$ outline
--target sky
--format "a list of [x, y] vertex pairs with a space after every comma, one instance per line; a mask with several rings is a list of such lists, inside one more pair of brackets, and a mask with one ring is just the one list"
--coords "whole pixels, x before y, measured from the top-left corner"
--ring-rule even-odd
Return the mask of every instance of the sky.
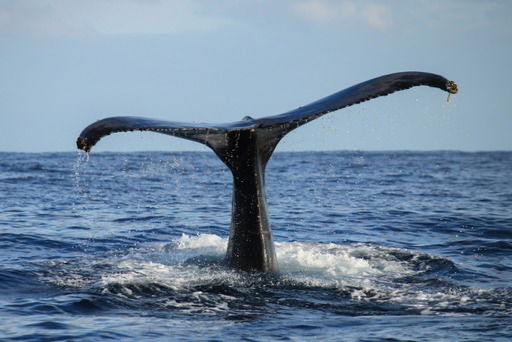
[[[292, 132], [277, 146], [279, 151], [326, 150], [460, 150], [465, 151], [512, 150], [512, 1], [434, 0], [357, 1], [311, 0], [218, 0], [214, 1], [198, 0], [0, 0], [0, 151], [27, 152], [74, 151], [76, 138], [83, 128], [97, 120], [110, 116], [130, 115], [177, 121], [214, 123], [236, 121], [247, 115], [255, 118], [283, 113], [360, 82], [385, 74], [402, 71], [423, 71], [436, 73], [457, 82], [460, 92], [447, 103], [447, 93], [434, 88], [417, 87], [331, 113]], [[100, 141], [93, 151], [175, 151], [208, 149], [200, 144], [159, 134], [139, 133], [114, 134]]]

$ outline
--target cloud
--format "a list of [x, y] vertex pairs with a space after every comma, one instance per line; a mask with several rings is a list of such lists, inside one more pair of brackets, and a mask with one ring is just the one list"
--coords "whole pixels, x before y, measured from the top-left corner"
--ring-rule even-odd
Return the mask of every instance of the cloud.
[[362, 29], [367, 28], [377, 31], [391, 31], [414, 32], [430, 29], [439, 30], [444, 29], [466, 31], [489, 27], [498, 27], [504, 31], [511, 32], [510, 5], [503, 0], [474, 1], [428, 0], [380, 2], [375, 0], [292, 0], [275, 1], [261, 0], [256, 1], [224, 0], [209, 1], [199, 0], [0, 0], [0, 35], [69, 37], [99, 35], [163, 35], [210, 31], [228, 28], [233, 30], [242, 29], [265, 29], [272, 25], [279, 29], [293, 28], [298, 19], [329, 28], [343, 27], [350, 29]]
[[419, 0], [414, 3], [415, 6], [407, 6], [404, 17], [413, 23], [420, 23], [430, 28], [440, 27], [444, 27], [461, 32], [477, 29], [486, 29], [499, 27], [506, 30], [510, 30], [512, 22], [511, 18], [512, 2], [499, 0], [475, 1], [453, 1], [431, 0]]
[[345, 21], [350, 19], [355, 14], [356, 10], [355, 6], [352, 2], [330, 3], [323, 1], [310, 0], [297, 3], [295, 6], [295, 11], [308, 20], [319, 23], [334, 23], [338, 21]]
[[0, 35], [18, 34], [40, 36], [56, 36], [61, 37], [83, 35], [110, 35], [125, 34], [129, 35], [146, 34], [174, 34], [188, 32], [213, 30], [223, 25], [223, 19], [203, 14], [194, 0], [170, 0], [166, 1], [154, 0], [39, 0], [0, 0]]
[[413, 1], [405, 0], [384, 1], [368, 0], [301, 0], [288, 2], [293, 14], [297, 17], [315, 24], [329, 27], [354, 26], [363, 28], [367, 27], [379, 31], [398, 31], [412, 33], [428, 30], [447, 30], [461, 32], [467, 32], [488, 29], [504, 32], [508, 34], [512, 33], [511, 27], [512, 21], [511, 17], [512, 2], [503, 0], [472, 1], [444, 0], [417, 0]]
[[336, 25], [358, 23], [362, 23], [374, 29], [381, 30], [386, 30], [392, 26], [392, 14], [390, 9], [387, 5], [370, 3], [361, 5], [361, 2], [351, 1], [344, 1], [342, 2], [330, 0], [307, 0], [292, 4], [293, 11], [301, 17], [309, 21], [319, 24], [332, 25]]
[[376, 29], [380, 30], [384, 30], [389, 29], [392, 23], [391, 16], [391, 11], [387, 6], [378, 4], [369, 4], [363, 8], [362, 13], [362, 17], [367, 24]]

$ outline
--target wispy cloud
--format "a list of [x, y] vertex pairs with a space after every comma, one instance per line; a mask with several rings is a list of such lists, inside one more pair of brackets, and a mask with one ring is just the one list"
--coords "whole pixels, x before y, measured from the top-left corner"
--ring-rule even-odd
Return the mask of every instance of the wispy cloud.
[[512, 6], [504, 0], [473, 1], [435, 0], [398, 0], [386, 2], [371, 0], [285, 0], [272, 2], [267, 0], [251, 1], [227, 0], [206, 1], [202, 0], [0, 0], [0, 35], [21, 35], [67, 37], [99, 35], [124, 35], [177, 34], [216, 30], [222, 28], [236, 29], [247, 28], [260, 29], [262, 25], [272, 25], [285, 30], [288, 24], [292, 28], [297, 19], [330, 28], [340, 26], [351, 29], [369, 28], [378, 32], [393, 31], [413, 32], [427, 29], [444, 30], [469, 30], [490, 27], [500, 27], [502, 31], [510, 30], [511, 21], [509, 13]]
[[374, 3], [364, 4], [354, 1], [343, 1], [343, 2], [328, 0], [307, 0], [292, 4], [294, 12], [306, 20], [320, 24], [333, 25], [360, 22], [378, 30], [386, 30], [392, 26], [392, 13], [390, 8], [383, 4], [376, 4]]
[[512, 2], [500, 0], [472, 1], [419, 0], [414, 2], [414, 6], [402, 6], [404, 9], [404, 17], [412, 23], [419, 23], [428, 27], [445, 27], [451, 30], [464, 31], [475, 29], [482, 29], [492, 27], [500, 27], [511, 31], [512, 18], [511, 14], [512, 6]]
[[295, 4], [294, 8], [297, 13], [308, 20], [319, 23], [329, 23], [329, 24], [337, 22], [350, 20], [356, 13], [356, 6], [351, 2], [345, 2], [339, 3], [314, 0], [310, 0], [308, 1], [303, 1]]
[[363, 8], [361, 14], [364, 21], [370, 26], [379, 30], [385, 30], [391, 27], [392, 23], [391, 12], [390, 8], [384, 5], [380, 4], [369, 4]]
[[410, 32], [420, 31], [430, 29], [465, 31], [478, 30], [488, 28], [499, 28], [503, 31], [512, 32], [511, 28], [512, 20], [510, 15], [512, 8], [512, 2], [503, 0], [472, 1], [442, 0], [396, 0], [387, 2], [372, 0], [303, 0], [289, 3], [290, 7], [295, 15], [302, 19], [313, 23], [330, 27], [349, 25], [365, 26], [379, 31], [400, 30]]
[[70, 36], [100, 34], [172, 34], [195, 31], [212, 30], [222, 25], [222, 19], [202, 14], [195, 1], [191, 0], [172, 1], [146, 0], [32, 0], [0, 0], [0, 35], [11, 34], [19, 34], [41, 36]]

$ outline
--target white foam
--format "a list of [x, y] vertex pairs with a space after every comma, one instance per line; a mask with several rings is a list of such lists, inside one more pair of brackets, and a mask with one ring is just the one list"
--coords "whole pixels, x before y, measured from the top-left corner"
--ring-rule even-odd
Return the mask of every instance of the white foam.
[[316, 274], [329, 277], [337, 278], [349, 276], [357, 276], [362, 277], [379, 275], [385, 273], [403, 273], [407, 271], [403, 264], [397, 261], [379, 260], [379, 254], [376, 250], [369, 246], [364, 245], [342, 246], [330, 243], [330, 244], [295, 242], [289, 243], [276, 243], [276, 251], [281, 271], [285, 273], [295, 273], [299, 272], [309, 274]]
[[191, 236], [186, 234], [182, 234], [181, 238], [176, 241], [177, 249], [197, 249], [213, 251], [217, 253], [225, 253], [227, 246], [227, 240], [219, 236], [212, 234], [199, 234], [195, 236]]
[[[229, 269], [220, 267], [204, 267], [200, 261], [213, 260], [217, 265], [222, 262], [227, 248], [227, 239], [211, 234], [199, 234], [195, 236], [185, 234], [168, 245], [158, 245], [150, 249], [134, 250], [120, 260], [112, 260], [118, 272], [106, 273], [101, 276], [100, 286], [107, 286], [113, 283], [125, 284], [147, 282], [154, 282], [178, 290], [198, 284], [216, 281], [231, 284], [243, 285], [244, 277], [238, 273]], [[385, 260], [381, 259], [382, 250], [366, 245], [342, 246], [331, 243], [327, 244], [300, 242], [276, 242], [276, 250], [281, 276], [288, 281], [306, 285], [325, 287], [356, 286], [371, 287], [373, 281], [380, 277], [396, 274], [402, 275], [410, 271], [402, 262], [394, 260]]]
[[[413, 284], [395, 282], [398, 278], [418, 272], [416, 264], [400, 260], [395, 254], [409, 252], [362, 244], [350, 245], [339, 245], [331, 243], [296, 242], [277, 242], [276, 250], [280, 271], [278, 279], [292, 285], [320, 287], [348, 291], [354, 300], [366, 300], [402, 304], [418, 308], [421, 312], [430, 313], [432, 307], [448, 307], [457, 303], [471, 302], [471, 294], [458, 292], [442, 291], [431, 291], [419, 289]], [[197, 286], [213, 284], [227, 285], [241, 291], [250, 290], [255, 280], [243, 273], [232, 270], [222, 265], [227, 246], [227, 239], [213, 234], [199, 234], [195, 236], [184, 234], [169, 244], [163, 244], [131, 250], [125, 256], [97, 259], [64, 277], [56, 278], [61, 285], [83, 287], [88, 281], [92, 287], [100, 288], [104, 292], [123, 297], [138, 295], [131, 290], [132, 286], [156, 284], [160, 287], [166, 287], [175, 291], [195, 291], [199, 299], [203, 295], [196, 290]], [[170, 299], [169, 306], [180, 305]], [[97, 268], [104, 270], [98, 274]]]

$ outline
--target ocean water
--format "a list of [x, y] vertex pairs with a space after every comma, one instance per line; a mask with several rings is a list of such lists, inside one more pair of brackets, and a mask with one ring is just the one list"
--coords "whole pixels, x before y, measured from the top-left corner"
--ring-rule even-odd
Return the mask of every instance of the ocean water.
[[92, 153], [88, 162], [82, 153], [0, 153], [0, 340], [43, 341], [61, 340], [94, 341], [112, 339], [117, 340], [306, 341], [504, 341], [512, 339], [512, 152], [465, 153], [451, 152], [334, 152], [275, 153], [267, 168], [267, 196], [280, 273], [273, 275], [240, 272], [227, 268], [223, 263], [230, 220], [231, 194], [231, 174], [211, 152], [177, 153], [150, 152], [138, 153]]

